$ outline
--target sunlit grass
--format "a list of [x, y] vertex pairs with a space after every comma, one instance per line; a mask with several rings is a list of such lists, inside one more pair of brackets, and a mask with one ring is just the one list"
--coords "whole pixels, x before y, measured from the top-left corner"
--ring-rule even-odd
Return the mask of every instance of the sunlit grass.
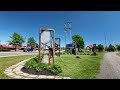
[[0, 57], [0, 78], [3, 79], [8, 79], [11, 78], [5, 75], [7, 74], [4, 74], [5, 69], [12, 65], [16, 64], [21, 61], [27, 59], [31, 58], [32, 57], [37, 56], [35, 55], [25, 55], [21, 56], [17, 56], [5, 57]]
[[64, 72], [60, 73], [61, 76], [65, 76], [70, 77], [74, 79], [89, 79], [96, 78], [96, 75], [99, 73], [100, 69], [100, 63], [103, 57], [104, 53], [99, 52], [98, 55], [99, 56], [84, 55], [80, 56], [80, 58], [76, 58], [76, 56], [72, 55], [67, 55], [59, 57], [57, 57], [55, 58], [56, 62], [55, 63], [61, 66], [61, 67], [63, 71]]

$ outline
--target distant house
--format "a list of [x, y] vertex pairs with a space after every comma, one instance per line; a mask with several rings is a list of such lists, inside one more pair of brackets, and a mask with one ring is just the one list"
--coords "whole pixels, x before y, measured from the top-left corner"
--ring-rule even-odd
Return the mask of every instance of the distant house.
[[90, 45], [86, 47], [87, 50], [92, 51], [93, 45]]
[[[15, 46], [10, 45], [0, 44], [0, 47], [6, 49], [15, 50]], [[16, 49], [23, 50], [25, 48], [30, 48], [27, 46], [16, 46]]]
[[0, 44], [1, 49], [2, 48], [9, 49], [14, 49], [16, 47], [7, 45], [3, 44]]

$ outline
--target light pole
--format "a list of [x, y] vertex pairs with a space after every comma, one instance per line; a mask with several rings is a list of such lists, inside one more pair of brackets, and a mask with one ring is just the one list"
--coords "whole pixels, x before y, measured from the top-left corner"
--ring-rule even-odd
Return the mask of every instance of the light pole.
[[40, 58], [41, 60], [40, 56], [41, 52], [41, 28], [39, 28], [39, 44], [38, 49], [39, 53], [38, 57], [38, 61], [40, 64]]
[[66, 31], [68, 30], [65, 30], [65, 49], [66, 47]]
[[66, 36], [67, 30], [70, 30], [70, 43], [72, 40], [71, 31], [72, 27], [71, 29], [71, 23], [73, 22], [64, 22], [65, 35], [65, 48], [66, 46]]
[[[105, 43], [105, 47], [106, 49], [106, 33], [104, 31]], [[105, 50], [105, 51], [106, 51], [107, 50]]]

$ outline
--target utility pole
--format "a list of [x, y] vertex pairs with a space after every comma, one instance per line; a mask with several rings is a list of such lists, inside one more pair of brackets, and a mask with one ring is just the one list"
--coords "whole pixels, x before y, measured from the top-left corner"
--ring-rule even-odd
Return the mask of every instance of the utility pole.
[[66, 47], [66, 28], [65, 30], [65, 49]]
[[40, 61], [41, 57], [40, 59], [41, 49], [41, 29], [39, 29], [39, 45], [38, 50], [39, 52], [38, 59], [39, 64], [41, 60]]
[[105, 49], [106, 47], [106, 33], [104, 33], [105, 41]]
[[73, 22], [64, 22], [65, 35], [65, 48], [66, 46], [66, 36], [67, 30], [70, 30], [70, 41], [72, 44], [71, 40], [72, 41], [71, 31], [72, 27], [71, 29], [71, 23]]

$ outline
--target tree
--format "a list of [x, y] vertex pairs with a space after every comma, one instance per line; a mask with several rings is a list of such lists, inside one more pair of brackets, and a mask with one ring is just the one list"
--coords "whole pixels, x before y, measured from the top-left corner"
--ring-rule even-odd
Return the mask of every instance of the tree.
[[28, 38], [27, 45], [28, 46], [35, 47], [37, 44], [33, 37], [29, 37], [31, 38]]
[[104, 48], [105, 47], [101, 44], [100, 44], [97, 46], [98, 52], [102, 52]]
[[105, 50], [106, 52], [108, 48], [108, 47], [106, 45]]
[[115, 47], [111, 44], [110, 44], [107, 50], [108, 51], [115, 51]]
[[19, 34], [15, 32], [14, 32], [12, 36], [10, 36], [11, 40], [9, 41], [8, 42], [9, 45], [11, 45], [15, 46], [15, 52], [16, 50], [17, 45], [18, 46], [22, 46], [22, 42], [23, 44], [25, 41], [23, 37]]
[[84, 39], [78, 34], [74, 35], [73, 34], [72, 39], [75, 43], [76, 42], [78, 50], [79, 51], [81, 50], [79, 49], [84, 49], [85, 44], [84, 43]]
[[120, 44], [117, 44], [116, 47], [117, 50], [120, 51]]

